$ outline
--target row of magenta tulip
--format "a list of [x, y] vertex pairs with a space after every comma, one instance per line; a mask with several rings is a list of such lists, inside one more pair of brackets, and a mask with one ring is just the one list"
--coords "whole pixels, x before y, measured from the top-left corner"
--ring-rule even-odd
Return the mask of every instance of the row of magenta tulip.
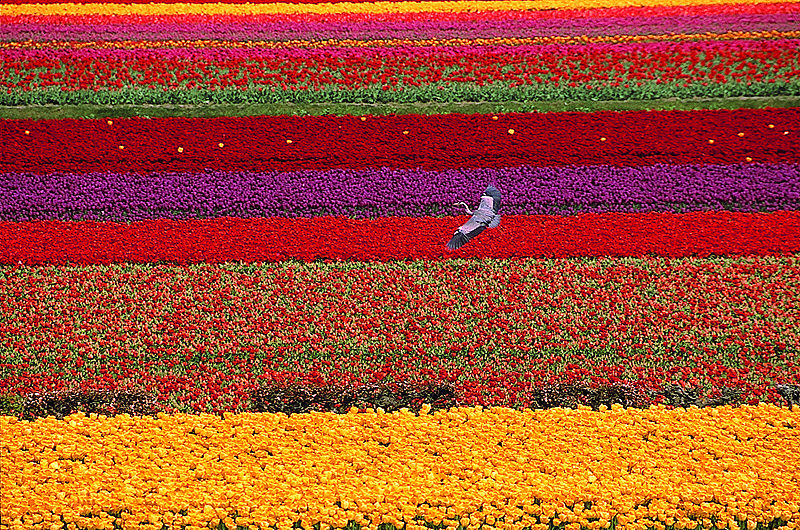
[[644, 166], [670, 164], [800, 163], [800, 108], [681, 111], [571, 112], [487, 115], [305, 116], [262, 116], [256, 117], [51, 120], [0, 120], [0, 135], [4, 140], [0, 165], [1, 172], [127, 172], [228, 170], [233, 171], [279, 171], [349, 169], [372, 167], [416, 168], [439, 170], [448, 168], [587, 165]]
[[26, 41], [29, 46], [47, 42], [72, 41], [76, 42], [185, 40], [194, 41], [319, 41], [349, 39], [358, 40], [478, 38], [531, 38], [549, 36], [648, 35], [720, 33], [736, 32], [742, 35], [767, 31], [785, 32], [796, 28], [797, 3], [770, 3], [722, 4], [572, 10], [443, 12], [423, 15], [419, 13], [389, 13], [366, 15], [355, 13], [320, 15], [254, 15], [246, 16], [224, 15], [138, 16], [67, 15], [61, 16], [0, 16], [5, 41]]
[[466, 40], [504, 38], [526, 39], [551, 36], [566, 37], [630, 36], [635, 35], [666, 36], [670, 34], [726, 34], [753, 35], [764, 31], [785, 32], [795, 30], [796, 13], [778, 10], [785, 4], [747, 4], [753, 7], [752, 13], [732, 13], [729, 6], [713, 6], [718, 10], [709, 14], [693, 14], [693, 8], [679, 14], [654, 14], [643, 9], [628, 10], [615, 17], [605, 12], [578, 16], [571, 11], [547, 12], [549, 17], [536, 16], [536, 11], [519, 14], [504, 12], [478, 12], [484, 15], [479, 17], [474, 13], [443, 13], [421, 19], [416, 17], [385, 15], [366, 18], [342, 15], [323, 18], [309, 16], [299, 19], [282, 16], [236, 17], [231, 16], [134, 18], [128, 21], [95, 17], [0, 17], [6, 41], [26, 41], [29, 47], [66, 42], [94, 42], [97, 47], [117, 42], [131, 45], [145, 41], [198, 41], [198, 46], [213, 40], [233, 43], [245, 41], [265, 41], [295, 43], [299, 41], [366, 41], [448, 39], [462, 39]]

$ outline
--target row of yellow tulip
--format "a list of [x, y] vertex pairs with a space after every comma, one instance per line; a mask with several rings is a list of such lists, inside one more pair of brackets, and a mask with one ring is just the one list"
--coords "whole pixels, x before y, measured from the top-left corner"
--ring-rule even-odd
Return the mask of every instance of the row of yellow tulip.
[[756, 406], [678, 409], [586, 409], [516, 410], [501, 408], [458, 408], [432, 413], [425, 407], [421, 414], [369, 412], [299, 414], [167, 415], [152, 417], [73, 415], [63, 420], [48, 418], [30, 422], [0, 416], [1, 529], [86, 529], [92, 530], [186, 528], [193, 530], [210, 526], [287, 529], [299, 521], [306, 530], [319, 523], [321, 529], [342, 528], [350, 521], [372, 530], [382, 523], [419, 530], [425, 521], [452, 530], [457, 527], [508, 530], [562, 525], [568, 530], [609, 528], [613, 521], [618, 529], [753, 528], [760, 524], [783, 524], [793, 530], [800, 520], [800, 411], [764, 404]]
[[[366, 2], [310, 3], [135, 3], [70, 3], [8, 5], [3, 7], [2, 14], [11, 16], [18, 15], [158, 15], [209, 14], [236, 15], [278, 14], [399, 13], [424, 12], [453, 12], [519, 10], [581, 9], [637, 6], [742, 4], [741, 0], [458, 0], [436, 1], [388, 1]], [[781, 0], [768, 0], [760, 3], [775, 3]]]

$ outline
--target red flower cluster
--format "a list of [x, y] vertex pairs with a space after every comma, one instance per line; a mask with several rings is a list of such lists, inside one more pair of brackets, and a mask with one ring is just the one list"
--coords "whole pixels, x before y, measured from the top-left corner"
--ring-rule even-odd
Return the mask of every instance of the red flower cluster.
[[150, 262], [190, 263], [240, 261], [245, 262], [296, 260], [360, 260], [439, 259], [450, 257], [508, 258], [519, 257], [643, 256], [770, 255], [800, 251], [800, 212], [747, 213], [715, 212], [629, 214], [625, 213], [581, 214], [574, 216], [508, 216], [498, 228], [488, 231], [456, 253], [447, 253], [444, 244], [465, 218], [399, 218], [355, 219], [341, 217], [245, 219], [223, 218], [208, 220], [159, 220], [130, 223], [41, 221], [17, 223], [0, 222], [0, 264], [12, 264]]
[[[28, 91], [55, 87], [65, 91], [86, 90], [116, 91], [121, 89], [214, 90], [233, 88], [240, 90], [318, 91], [326, 89], [349, 90], [368, 88], [414, 93], [416, 87], [438, 85], [441, 89], [472, 90], [476, 87], [492, 87], [497, 90], [525, 86], [553, 90], [558, 88], [595, 90], [603, 88], [636, 90], [647, 83], [663, 97], [668, 96], [667, 88], [694, 86], [698, 96], [710, 85], [764, 83], [776, 87], [794, 81], [798, 64], [796, 50], [785, 41], [765, 40], [744, 44], [705, 45], [700, 49], [684, 43], [659, 42], [657, 46], [620, 46], [544, 47], [535, 51], [510, 47], [422, 48], [401, 53], [372, 49], [339, 49], [309, 50], [301, 54], [282, 55], [271, 50], [239, 49], [236, 53], [205, 50], [177, 56], [170, 50], [151, 50], [149, 41], [132, 41], [137, 57], [100, 54], [96, 56], [35, 56], [6, 61], [5, 67], [21, 73], [17, 79], [0, 80], [0, 89]], [[742, 64], [755, 65], [744, 70]], [[620, 36], [621, 43], [631, 38]], [[498, 68], [498, 64], [515, 66]], [[562, 98], [569, 95], [556, 91]], [[112, 43], [97, 43], [101, 47]]]
[[674, 383], [713, 388], [742, 388], [750, 401], [760, 398], [779, 402], [771, 383], [795, 381], [800, 375], [792, 332], [793, 308], [800, 306], [796, 257], [746, 257], [717, 259], [537, 260], [419, 262], [382, 264], [298, 264], [250, 265], [50, 267], [8, 269], [0, 286], [0, 300], [6, 314], [0, 339], [4, 354], [0, 370], [0, 392], [26, 393], [75, 387], [113, 389], [132, 385], [157, 394], [161, 403], [180, 410], [248, 410], [249, 393], [263, 382], [318, 385], [418, 380], [451, 382], [464, 404], [525, 405], [532, 387], [549, 382], [608, 384], [622, 380], [653, 389]]
[[504, 167], [520, 165], [544, 166], [606, 164], [622, 166], [639, 166], [659, 163], [682, 164], [693, 163], [800, 162], [799, 108], [726, 110], [545, 113], [489, 115], [314, 116], [298, 117], [289, 116], [197, 119], [187, 118], [90, 120], [0, 120], [0, 171], [92, 171], [139, 172], [222, 168], [228, 170], [277, 170], [359, 168], [379, 166], [436, 169], [460, 167]]

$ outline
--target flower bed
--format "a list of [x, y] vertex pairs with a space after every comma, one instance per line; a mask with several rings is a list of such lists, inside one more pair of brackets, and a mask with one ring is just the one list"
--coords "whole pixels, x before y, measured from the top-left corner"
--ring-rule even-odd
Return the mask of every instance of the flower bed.
[[[590, 4], [557, 0], [550, 2], [482, 2], [478, 8], [470, 2], [220, 3], [216, 4], [160, 3], [13, 4], [3, 12], [8, 31], [0, 48], [0, 105], [85, 104], [115, 105], [253, 103], [535, 101], [574, 99], [638, 100], [703, 97], [799, 96], [797, 6], [792, 2], [741, 7], [732, 2], [677, 10], [669, 6], [631, 6], [627, 1]], [[559, 8], [554, 14], [540, 15], [546, 9]]]
[[[686, 7], [697, 6], [701, 9], [729, 8], [735, 12], [746, 13], [753, 8], [736, 0], [714, 0], [707, 2], [692, 0], [641, 0], [634, 2], [627, 0], [594, 0], [590, 2], [579, 0], [483, 0], [477, 5], [467, 0], [435, 0], [388, 2], [324, 2], [320, 5], [311, 5], [315, 2], [276, 2], [272, 0], [258, 0], [241, 5], [237, 2], [199, 2], [145, 2], [113, 2], [93, 0], [77, 3], [49, 0], [12, 0], [3, 12], [7, 16], [90, 16], [207, 15], [250, 16], [268, 14], [311, 16], [321, 14], [328, 16], [340, 14], [359, 14], [370, 16], [385, 14], [424, 14], [421, 18], [430, 18], [429, 13], [440, 14], [471, 12], [511, 12], [507, 15], [512, 17], [523, 11], [575, 10], [595, 14], [599, 9], [640, 8], [651, 9], [658, 12], [674, 10], [685, 12]], [[797, 7], [795, 2], [784, 2], [786, 10], [795, 11]]]
[[480, 115], [392, 116], [289, 116], [199, 119], [180, 118], [91, 120], [6, 120], [0, 123], [0, 134], [7, 140], [0, 163], [2, 172], [164, 172], [215, 169], [246, 171], [292, 171], [312, 169], [361, 169], [370, 167], [419, 168], [439, 171], [452, 168], [587, 165], [642, 166], [657, 164], [685, 164], [800, 163], [800, 110], [792, 108], [724, 111], [665, 111]]
[[206, 415], [160, 415], [156, 418], [70, 416], [63, 421], [44, 419], [31, 423], [0, 416], [3, 439], [0, 455], [4, 476], [3, 521], [10, 528], [74, 527], [83, 528], [261, 528], [343, 528], [354, 523], [363, 528], [458, 528], [658, 528], [766, 528], [779, 525], [794, 528], [800, 519], [796, 486], [800, 467], [796, 447], [800, 413], [767, 405], [752, 407], [705, 409], [639, 409], [516, 411], [499, 408], [459, 408], [416, 415], [407, 412], [285, 415], [276, 414]]
[[[799, 2], [617, 0], [240, 2], [8, 0], [0, 10], [0, 104], [3, 115], [35, 119], [0, 119], [0, 530], [361, 530], [772, 530], [797, 528], [800, 514], [798, 446], [800, 246], [800, 109], [791, 106], [800, 95]], [[452, 204], [463, 199], [473, 205], [489, 182], [503, 190], [502, 223], [452, 254], [443, 245], [465, 218]], [[587, 112], [635, 103], [637, 108], [701, 109]], [[545, 104], [581, 112], [518, 113]], [[149, 108], [170, 118], [117, 118], [149, 115]]]
[[323, 40], [347, 29], [348, 38], [361, 41], [394, 38], [418, 40], [420, 36], [431, 38], [563, 37], [572, 36], [665, 35], [680, 27], [685, 34], [739, 32], [792, 31], [798, 7], [790, 3], [712, 4], [646, 7], [635, 6], [619, 8], [510, 11], [459, 11], [437, 13], [435, 17], [420, 12], [373, 14], [350, 13], [319, 15], [253, 15], [246, 17], [211, 15], [158, 15], [156, 25], [139, 15], [65, 15], [61, 16], [33, 15], [18, 17], [0, 14], [0, 21], [6, 25], [6, 42], [37, 37], [30, 45], [47, 45], [48, 41], [84, 42], [89, 41], [167, 41], [170, 37], [194, 41], [223, 40], [233, 45], [248, 38], [264, 41]]
[[[733, 34], [708, 42], [662, 42], [663, 37], [646, 37], [653, 42], [626, 43], [631, 37], [604, 39], [598, 43], [577, 44], [586, 37], [565, 40], [565, 44], [548, 44], [550, 38], [527, 40], [510, 48], [517, 39], [482, 39], [469, 46], [457, 45], [465, 39], [410, 41], [406, 39], [367, 41], [355, 48], [349, 38], [338, 45], [317, 45], [312, 41], [284, 43], [270, 48], [238, 47], [226, 42], [198, 42], [191, 48], [154, 48], [153, 42], [102, 43], [92, 54], [72, 52], [70, 42], [59, 43], [56, 49], [0, 50], [4, 60], [17, 65], [17, 75], [0, 84], [0, 105], [104, 103], [108, 104], [152, 104], [347, 102], [514, 101], [588, 99], [622, 100], [639, 99], [800, 95], [796, 71], [800, 68], [798, 31], [783, 33], [784, 39], [762, 40], [731, 40]], [[745, 62], [756, 66], [740, 73], [733, 69]], [[775, 37], [771, 31], [745, 35], [749, 37]], [[701, 38], [698, 34], [681, 36], [687, 40]]]
[[641, 388], [657, 389], [672, 383], [703, 387], [703, 393], [727, 387], [743, 389], [743, 399], [782, 402], [772, 383], [791, 383], [799, 378], [795, 332], [798, 285], [796, 257], [733, 258], [558, 260], [460, 260], [381, 263], [162, 266], [136, 265], [19, 268], [7, 271], [0, 294], [10, 318], [5, 325], [2, 346], [8, 357], [0, 378], [0, 393], [22, 394], [75, 387], [94, 388], [142, 385], [162, 403], [181, 410], [250, 411], [250, 394], [263, 382], [302, 383], [316, 386], [375, 382], [430, 381], [456, 384], [461, 403], [530, 406], [534, 388], [541, 383], [608, 384], [629, 381]]
[[455, 201], [479, 196], [483, 182], [491, 182], [502, 190], [504, 215], [568, 215], [586, 213], [669, 211], [675, 213], [721, 210], [747, 212], [797, 210], [800, 205], [800, 164], [762, 164], [721, 165], [596, 166], [469, 168], [434, 171], [418, 169], [370, 168], [352, 170], [264, 171], [237, 172], [208, 169], [202, 172], [113, 173], [105, 172], [31, 174], [27, 173], [0, 174], [0, 219], [16, 222], [46, 219], [129, 222], [150, 219], [187, 219], [225, 217], [250, 218], [343, 216], [352, 218], [421, 217], [464, 213], [453, 207]]
[[37, 265], [52, 263], [94, 264], [124, 262], [217, 263], [231, 261], [244, 262], [298, 260], [362, 260], [445, 259], [453, 257], [497, 258], [534, 257], [666, 256], [671, 257], [722, 255], [771, 255], [793, 253], [800, 250], [800, 212], [741, 213], [717, 212], [627, 214], [623, 213], [581, 214], [573, 216], [505, 216], [501, 226], [459, 251], [449, 251], [444, 244], [468, 217], [385, 217], [357, 220], [341, 217], [246, 219], [228, 218], [180, 221], [166, 220], [140, 221], [134, 223], [37, 221], [18, 223], [0, 222], [0, 263]]

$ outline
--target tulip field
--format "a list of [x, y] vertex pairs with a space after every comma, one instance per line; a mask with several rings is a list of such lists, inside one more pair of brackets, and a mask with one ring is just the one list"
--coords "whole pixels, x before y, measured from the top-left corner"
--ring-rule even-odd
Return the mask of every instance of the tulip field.
[[[800, 1], [664, 0], [2, 0], [0, 21], [0, 530], [793, 530], [800, 522]], [[501, 222], [453, 252], [444, 245], [469, 216], [457, 201], [475, 208], [489, 183], [502, 191]]]

